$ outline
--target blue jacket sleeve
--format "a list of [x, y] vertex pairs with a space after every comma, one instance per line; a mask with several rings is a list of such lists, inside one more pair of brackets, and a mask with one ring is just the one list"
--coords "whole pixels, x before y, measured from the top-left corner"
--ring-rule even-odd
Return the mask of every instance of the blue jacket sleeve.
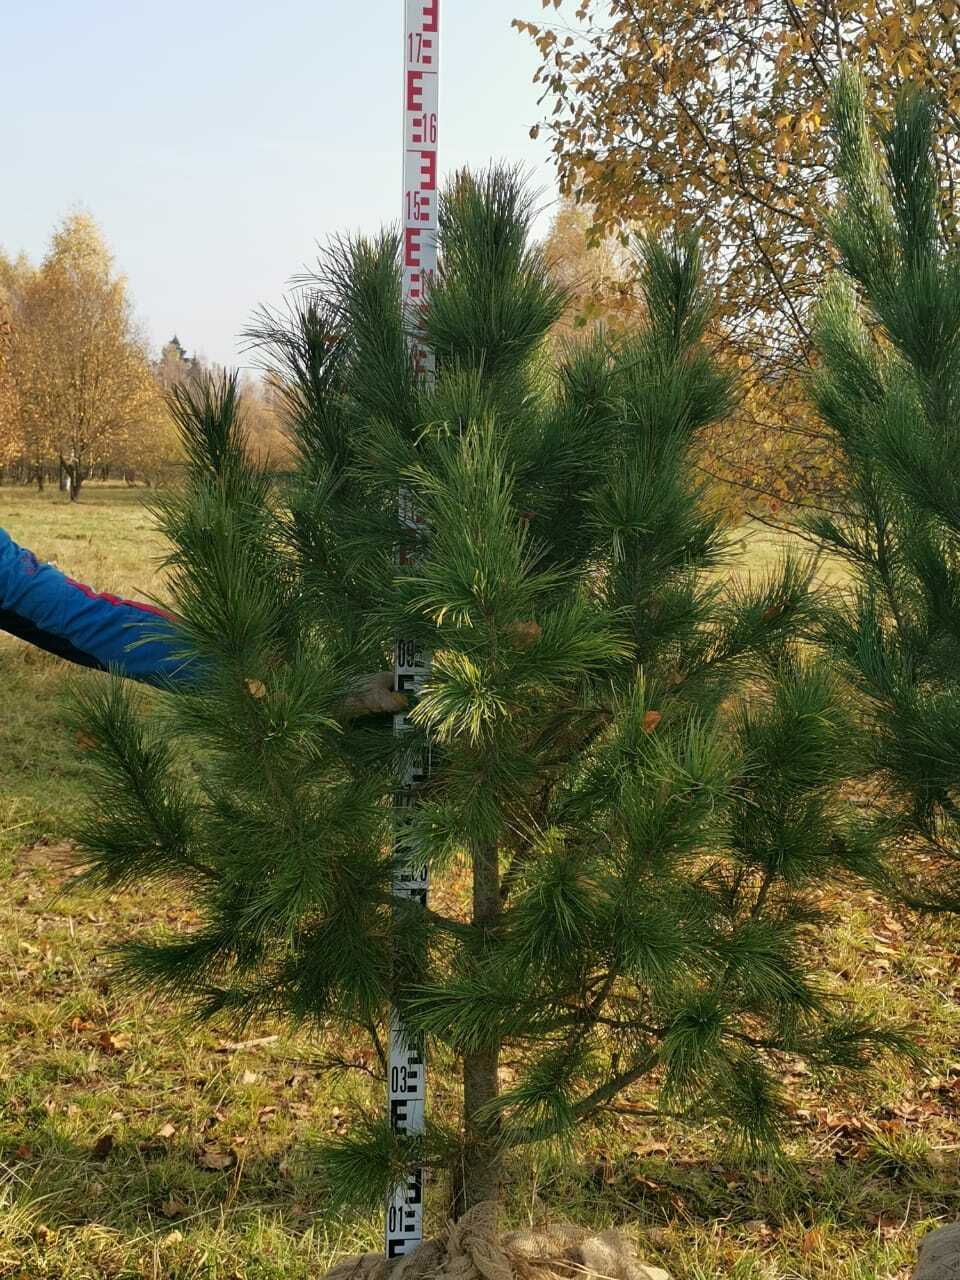
[[0, 628], [36, 646], [75, 663], [100, 670], [113, 670], [132, 679], [159, 685], [185, 685], [194, 678], [193, 663], [184, 658], [175, 620], [168, 614], [152, 606], [100, 593], [67, 577], [53, 565], [39, 561], [32, 553], [20, 547], [0, 528]]

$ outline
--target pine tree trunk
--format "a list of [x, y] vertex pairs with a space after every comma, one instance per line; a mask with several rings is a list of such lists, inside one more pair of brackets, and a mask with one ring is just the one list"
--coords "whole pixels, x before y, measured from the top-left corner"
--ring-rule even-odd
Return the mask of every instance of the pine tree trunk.
[[498, 1071], [499, 1045], [466, 1056], [463, 1065], [464, 1102], [466, 1143], [462, 1173], [462, 1186], [455, 1208], [458, 1216], [476, 1204], [486, 1200], [497, 1200], [499, 1196], [500, 1160], [495, 1144], [496, 1136], [495, 1127], [477, 1120], [476, 1115], [480, 1108], [496, 1099], [498, 1089]]
[[[478, 1113], [498, 1096], [498, 1080], [499, 1042], [494, 1042], [475, 1053], [464, 1056], [463, 1067], [465, 1146], [461, 1185], [457, 1190], [454, 1209], [458, 1216], [481, 1201], [499, 1199], [500, 1157], [497, 1148], [497, 1123], [478, 1119]], [[495, 845], [475, 848], [473, 854], [473, 922], [479, 929], [490, 929], [496, 925], [500, 912], [499, 849]]]

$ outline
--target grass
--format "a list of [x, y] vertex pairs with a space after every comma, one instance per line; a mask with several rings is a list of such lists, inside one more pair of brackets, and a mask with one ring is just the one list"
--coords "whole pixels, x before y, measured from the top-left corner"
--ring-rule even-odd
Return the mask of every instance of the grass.
[[[77, 798], [82, 768], [66, 748], [66, 738], [61, 726], [65, 665], [0, 633], [0, 678], [4, 690], [0, 734], [0, 858], [4, 850], [57, 826], [56, 815]], [[157, 593], [163, 585], [157, 565], [163, 544], [143, 506], [143, 492], [122, 487], [90, 487], [80, 502], [71, 505], [58, 493], [38, 495], [31, 490], [0, 487], [0, 526], [43, 559], [54, 561], [72, 576], [94, 583], [98, 589], [141, 598]]]
[[[99, 896], [77, 888], [63, 831], [84, 787], [84, 759], [64, 728], [65, 666], [16, 642], [0, 639], [0, 877], [0, 1277], [27, 1280], [303, 1280], [320, 1274], [338, 1254], [379, 1246], [379, 1221], [343, 1217], [327, 1202], [310, 1153], [317, 1139], [344, 1130], [359, 1107], [378, 1108], [383, 1090], [354, 1046], [288, 1035], [281, 1026], [256, 1029], [256, 1042], [238, 1046], [222, 1039], [222, 1028], [185, 1028], [172, 1009], [117, 987], [110, 969], [110, 944], [160, 927], [188, 931], [196, 921], [188, 904], [146, 889]], [[507, 1217], [519, 1225], [548, 1219], [617, 1226], [636, 1239], [641, 1257], [685, 1280], [906, 1280], [924, 1230], [960, 1214], [960, 937], [947, 925], [906, 919], [872, 896], [858, 891], [837, 904], [839, 924], [821, 943], [820, 965], [856, 1004], [918, 1029], [929, 1061], [925, 1070], [891, 1067], [858, 1096], [816, 1096], [800, 1075], [783, 1081], [793, 1106], [785, 1162], [775, 1167], [740, 1163], [724, 1153], [722, 1134], [650, 1120], [640, 1094], [584, 1135], [574, 1153], [542, 1152], [510, 1169]], [[102, 589], [141, 595], [160, 589], [155, 563], [162, 547], [134, 492], [90, 487], [79, 504], [0, 488], [0, 523], [19, 540]], [[736, 568], [757, 567], [773, 555], [777, 541], [762, 532], [744, 542]], [[433, 1106], [452, 1105], [450, 1079], [437, 1062], [432, 1073]], [[428, 1230], [441, 1225], [443, 1198], [428, 1195]]]

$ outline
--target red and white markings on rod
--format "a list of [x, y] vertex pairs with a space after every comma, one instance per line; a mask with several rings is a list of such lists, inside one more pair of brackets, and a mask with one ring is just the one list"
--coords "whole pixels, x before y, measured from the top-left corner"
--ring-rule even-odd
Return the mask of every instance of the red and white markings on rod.
[[[405, 14], [404, 34], [403, 231], [403, 294], [408, 307], [414, 308], [423, 300], [426, 285], [437, 266], [437, 174], [439, 22], [439, 0], [404, 0]], [[432, 353], [414, 342], [412, 354], [418, 371], [431, 372], [433, 367]]]
[[[409, 312], [420, 306], [437, 261], [437, 177], [439, 0], [404, 0], [403, 167], [403, 297]], [[413, 1136], [424, 1132], [426, 1069], [423, 1042], [405, 1033], [395, 1010], [390, 1011], [388, 1073], [389, 1122], [395, 1131]], [[410, 865], [403, 835], [420, 788], [430, 773], [429, 747], [422, 753], [405, 753], [394, 799], [395, 822], [393, 891], [396, 896], [426, 906], [428, 884], [425, 872]], [[387, 1199], [385, 1254], [390, 1259], [406, 1254], [422, 1240], [422, 1169], [416, 1168]], [[414, 696], [430, 672], [430, 655], [409, 641], [398, 640], [395, 658], [395, 688]], [[400, 524], [415, 536], [420, 524], [408, 493], [402, 490], [399, 496]], [[433, 354], [417, 340], [411, 341], [411, 355], [416, 369], [425, 376], [433, 372]], [[402, 734], [411, 728], [406, 712], [394, 716], [394, 733]], [[400, 548], [401, 562], [409, 553]]]

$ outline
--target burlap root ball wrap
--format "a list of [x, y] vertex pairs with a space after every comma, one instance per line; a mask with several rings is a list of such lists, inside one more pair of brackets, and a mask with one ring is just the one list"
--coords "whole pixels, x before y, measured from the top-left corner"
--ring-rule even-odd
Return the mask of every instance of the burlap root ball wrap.
[[638, 1262], [631, 1244], [614, 1230], [592, 1235], [588, 1230], [567, 1225], [516, 1231], [499, 1238], [496, 1233], [496, 1206], [490, 1201], [475, 1206], [457, 1222], [448, 1224], [442, 1238], [426, 1241], [406, 1257], [389, 1261], [376, 1252], [340, 1261], [327, 1275], [327, 1280], [535, 1280], [652, 1280], [671, 1280], [664, 1270]]

